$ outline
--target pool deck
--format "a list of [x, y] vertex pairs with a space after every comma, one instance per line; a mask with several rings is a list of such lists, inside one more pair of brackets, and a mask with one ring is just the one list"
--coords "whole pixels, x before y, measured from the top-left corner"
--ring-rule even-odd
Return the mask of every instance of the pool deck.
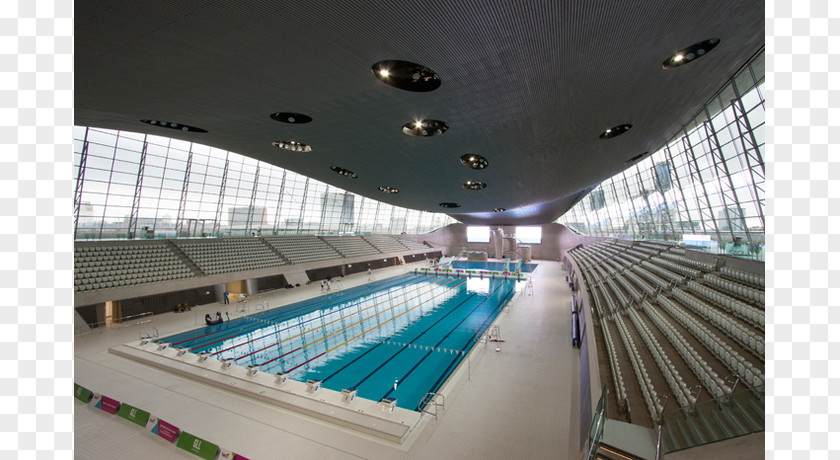
[[[252, 382], [245, 374], [229, 379], [221, 387], [126, 358], [108, 349], [122, 350], [127, 342], [138, 343], [141, 334], [157, 329], [161, 337], [197, 327], [207, 312], [226, 311], [231, 317], [251, 312], [261, 301], [271, 305], [286, 304], [322, 295], [318, 284], [252, 296], [246, 308], [243, 304], [196, 306], [191, 313], [168, 313], [154, 317], [153, 323], [93, 332], [75, 337], [75, 382], [97, 392], [151, 412], [154, 415], [178, 426], [183, 430], [253, 459], [273, 459], [273, 458], [368, 458], [369, 459], [481, 458], [574, 458], [579, 450], [579, 351], [570, 346], [569, 290], [559, 262], [536, 261], [540, 265], [532, 275], [534, 288], [517, 295], [495, 323], [505, 341], [496, 353], [496, 343], [480, 343], [441, 390], [445, 396], [445, 406], [437, 417], [412, 413], [416, 420], [399, 419], [403, 415], [387, 414], [374, 405], [370, 414], [383, 419], [384, 432], [394, 428], [402, 443], [354, 427], [328, 422], [316, 414], [307, 414], [255, 397], [245, 396], [239, 389], [248, 385], [273, 386], [273, 376], [268, 377], [272, 382]], [[118, 452], [120, 458], [196, 458], [136, 425], [75, 400], [75, 457], [80, 459], [112, 458]], [[426, 261], [374, 272], [374, 281], [426, 266]], [[367, 283], [367, 273], [346, 276], [342, 282], [345, 288]], [[400, 427], [385, 428], [393, 420], [411, 425], [400, 434]], [[335, 395], [312, 397], [305, 404], [321, 404], [317, 399], [335, 398]], [[158, 356], [156, 351], [144, 352], [156, 359], [182, 359]], [[284, 382], [306, 386], [299, 382]]]

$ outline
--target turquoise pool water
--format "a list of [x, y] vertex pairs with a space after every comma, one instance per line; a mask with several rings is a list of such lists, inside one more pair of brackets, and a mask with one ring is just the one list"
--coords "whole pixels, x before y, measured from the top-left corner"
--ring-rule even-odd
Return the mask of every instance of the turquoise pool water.
[[358, 396], [376, 401], [386, 398], [396, 398], [398, 407], [416, 410], [426, 394], [437, 391], [506, 304], [523, 282], [507, 279], [485, 279], [408, 274], [345, 290], [294, 304], [284, 308], [259, 313], [161, 339], [175, 347], [186, 347], [193, 353], [207, 352], [221, 359], [231, 359], [240, 366], [252, 365], [267, 373], [287, 372], [290, 378], [304, 382], [311, 379], [321, 380], [323, 387], [338, 391], [355, 387]]
[[[501, 262], [479, 261], [474, 261], [456, 260], [452, 262], [452, 267], [457, 269], [476, 270], [503, 271], [505, 263]], [[521, 266], [521, 273], [530, 273], [539, 265], [535, 263], [523, 263]], [[515, 268], [515, 260], [508, 265], [511, 271]]]

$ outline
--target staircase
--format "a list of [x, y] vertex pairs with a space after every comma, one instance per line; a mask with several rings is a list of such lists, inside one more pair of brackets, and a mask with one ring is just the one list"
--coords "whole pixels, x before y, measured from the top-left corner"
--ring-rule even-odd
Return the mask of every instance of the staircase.
[[621, 449], [602, 442], [599, 445], [597, 450], [594, 455], [595, 460], [654, 460], [652, 459], [647, 459]]
[[764, 407], [764, 387], [748, 390], [686, 408], [673, 411], [663, 414], [663, 452], [668, 453], [757, 432], [764, 431], [765, 418]]

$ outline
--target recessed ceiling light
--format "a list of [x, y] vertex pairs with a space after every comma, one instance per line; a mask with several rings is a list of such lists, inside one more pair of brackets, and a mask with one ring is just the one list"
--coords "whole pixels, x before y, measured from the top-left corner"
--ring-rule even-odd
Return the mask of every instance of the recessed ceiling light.
[[348, 177], [353, 179], [357, 179], [358, 175], [354, 172], [351, 171], [344, 168], [339, 167], [335, 166], [331, 166], [330, 169], [339, 174], [343, 176]]
[[438, 204], [440, 205], [439, 206], [446, 208], [457, 208], [461, 206], [457, 203], [449, 202], [442, 202]]
[[472, 169], [479, 170], [483, 169], [487, 167], [489, 163], [483, 156], [475, 154], [466, 154], [459, 157], [462, 164]]
[[163, 127], [177, 130], [187, 132], [206, 133], [207, 131], [203, 129], [192, 126], [171, 122], [157, 120], [143, 119], [142, 118], [141, 122], [149, 125]]
[[646, 151], [633, 157], [626, 161], [626, 164], [629, 164], [634, 162], [640, 159], [649, 153], [649, 152]]
[[399, 189], [387, 186], [378, 186], [379, 190], [385, 193], [392, 194], [394, 194], [399, 193]]
[[503, 208], [494, 208], [493, 212], [503, 212], [507, 209]]
[[461, 186], [465, 189], [470, 190], [481, 190], [485, 188], [486, 188], [486, 183], [478, 181], [467, 181]]
[[625, 133], [631, 128], [632, 128], [632, 124], [623, 124], [608, 129], [602, 133], [599, 137], [602, 139], [607, 139], [615, 137]]
[[403, 125], [402, 130], [405, 134], [422, 137], [428, 137], [442, 134], [447, 131], [449, 127], [446, 122], [438, 120], [419, 120], [407, 123]]
[[311, 152], [313, 148], [309, 145], [300, 143], [293, 141], [275, 141], [271, 144], [278, 148], [292, 151], [305, 152]]
[[406, 61], [396, 60], [383, 60], [372, 65], [371, 69], [376, 78], [386, 84], [399, 89], [416, 92], [425, 92], [432, 91], [440, 87], [441, 81], [435, 72], [428, 68], [422, 65]]
[[664, 69], [669, 69], [684, 65], [697, 59], [705, 55], [719, 44], [720, 40], [717, 38], [712, 38], [692, 45], [677, 52], [663, 61], [661, 67]]
[[280, 122], [292, 124], [300, 124], [312, 122], [312, 118], [304, 114], [288, 112], [278, 112], [270, 114], [270, 118]]

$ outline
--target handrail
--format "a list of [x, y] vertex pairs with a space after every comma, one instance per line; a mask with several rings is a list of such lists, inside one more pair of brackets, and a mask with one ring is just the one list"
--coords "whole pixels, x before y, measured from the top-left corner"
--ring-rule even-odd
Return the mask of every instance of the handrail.
[[593, 439], [586, 457], [587, 460], [592, 459], [594, 453], [597, 449], [600, 444], [598, 433], [602, 431], [602, 423], [604, 419], [603, 411], [599, 416], [598, 421], [596, 427], [596, 433]]
[[[117, 319], [113, 319], [109, 322], [112, 324], [119, 324], [119, 328], [147, 323], [151, 321], [150, 317], [155, 314], [152, 312], [145, 312], [139, 314], [127, 316]], [[106, 329], [110, 329], [110, 327], [99, 327], [108, 325], [108, 320], [88, 324], [90, 330], [84, 331], [75, 331], [75, 335], [82, 335], [97, 330], [101, 331]], [[138, 321], [132, 324], [127, 324], [134, 320], [136, 317]]]
[[657, 399], [657, 404], [664, 396], [664, 403], [660, 403], [660, 409], [658, 415], [658, 419], [656, 420], [657, 438], [656, 453], [655, 460], [660, 460], [662, 441], [663, 419], [663, 414], [669, 398], [668, 395], [660, 395]]
[[[438, 393], [430, 393], [425, 396], [418, 405], [417, 409], [424, 413], [429, 413], [435, 416], [436, 420], [438, 417], [438, 407], [439, 407], [445, 410], [445, 395]], [[428, 411], [427, 408], [430, 404], [435, 407], [435, 411], [433, 412]], [[440, 396], [441, 402], [437, 402], [436, 398]]]
[[656, 453], [654, 459], [657, 460], [661, 460], [662, 434], [662, 429], [663, 425], [661, 419], [660, 419], [656, 427], [657, 432], [657, 436]]
[[[761, 386], [745, 390], [732, 394], [728, 394], [718, 398], [708, 400], [701, 403], [697, 403], [690, 407], [679, 407], [663, 413], [660, 417], [659, 423], [663, 424], [662, 450], [674, 447], [666, 447], [667, 442], [664, 438], [674, 438], [664, 431], [669, 431], [668, 424], [675, 420], [686, 420], [686, 414], [693, 414], [701, 415], [702, 410], [697, 408], [703, 407], [715, 406], [722, 411], [724, 407], [732, 407], [733, 404], [739, 405], [744, 403], [745, 398], [757, 397], [759, 393], [763, 391], [765, 387]], [[753, 426], [741, 426], [736, 432], [726, 433], [722, 435], [712, 434], [713, 439], [706, 439], [699, 444], [720, 441], [734, 437], [759, 431], [763, 428], [763, 422], [762, 424]], [[693, 441], [682, 444], [678, 449], [684, 449], [698, 445], [698, 442]], [[702, 420], [711, 421], [714, 417], [701, 416]], [[671, 451], [662, 453], [666, 454]]]
[[[596, 408], [596, 412], [598, 415], [597, 423], [595, 427], [595, 431], [590, 440], [591, 443], [585, 459], [588, 460], [592, 459], [594, 454], [600, 445], [600, 439], [603, 433], [603, 425], [607, 415], [607, 409], [608, 405], [606, 400], [609, 390], [605, 384], [602, 388], [602, 395]], [[600, 407], [600, 414], [598, 412]]]

